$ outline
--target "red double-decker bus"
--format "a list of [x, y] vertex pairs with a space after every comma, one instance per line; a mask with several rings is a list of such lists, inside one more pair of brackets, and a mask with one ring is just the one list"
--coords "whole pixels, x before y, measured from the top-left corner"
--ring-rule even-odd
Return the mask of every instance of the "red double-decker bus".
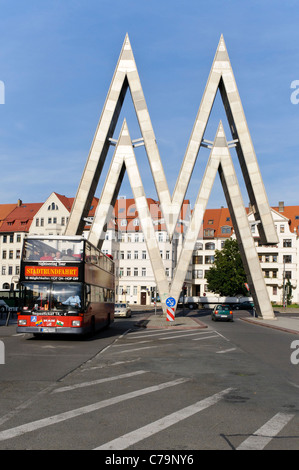
[[62, 333], [81, 334], [92, 333], [110, 324], [114, 319], [114, 263], [112, 258], [104, 254], [83, 237], [79, 236], [68, 237], [64, 236], [27, 236], [24, 241], [21, 263], [20, 278], [21, 290], [20, 309], [18, 315], [17, 332], [33, 333], [35, 335], [49, 333]]

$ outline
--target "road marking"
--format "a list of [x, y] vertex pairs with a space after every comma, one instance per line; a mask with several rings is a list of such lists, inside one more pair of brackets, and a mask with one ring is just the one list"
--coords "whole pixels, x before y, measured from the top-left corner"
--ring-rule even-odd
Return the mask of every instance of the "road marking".
[[102, 383], [130, 377], [146, 373], [148, 371], [141, 370], [116, 376], [104, 378], [92, 381], [80, 383], [55, 389], [52, 393], [58, 393], [76, 389], [79, 388], [95, 385]]
[[173, 425], [215, 404], [222, 399], [225, 394], [229, 393], [233, 389], [229, 388], [224, 390], [183, 409], [177, 411], [154, 422], [140, 428], [104, 444], [94, 449], [95, 450], [123, 450], [136, 443]]
[[[121, 354], [128, 352], [132, 352], [139, 351], [147, 349], [155, 348], [158, 346], [146, 346], [148, 347], [143, 347], [131, 349], [124, 350], [122, 351], [117, 351]], [[128, 346], [127, 343], [126, 346]], [[134, 344], [133, 342], [132, 344]]]
[[128, 343], [129, 339], [128, 341], [124, 342], [126, 343], [116, 344], [112, 347], [114, 348], [127, 346], [125, 345], [135, 345], [147, 343], [151, 342], [151, 340], [138, 341], [134, 342], [136, 341], [130, 343], [129, 341]]
[[186, 337], [198, 335], [205, 334], [209, 332], [197, 332], [195, 333], [187, 333], [179, 335], [169, 337], [165, 338], [159, 338], [160, 341], [171, 339], [174, 339], [182, 337]]
[[237, 349], [235, 348], [230, 348], [230, 349], [218, 351], [215, 352], [219, 354], [224, 354], [228, 352], [234, 351]]
[[204, 340], [202, 339], [216, 338], [216, 337], [219, 338], [219, 336], [217, 335], [210, 335], [210, 336], [198, 338], [194, 338], [193, 341]]
[[252, 435], [247, 438], [236, 450], [262, 450], [286, 425], [295, 415], [288, 413], [278, 413], [260, 428]]
[[91, 370], [100, 369], [113, 366], [122, 365], [128, 363], [138, 362], [141, 359], [139, 358], [135, 359], [126, 361], [118, 361], [113, 363], [109, 363], [98, 365], [100, 366], [87, 367], [82, 369], [82, 372], [88, 372]]
[[59, 423], [63, 421], [89, 413], [133, 398], [155, 392], [187, 382], [189, 379], [182, 378], [173, 381], [162, 383], [161, 384], [134, 391], [85, 406], [66, 412], [55, 415], [35, 421], [9, 429], [0, 432], [0, 441], [2, 441], [20, 436], [21, 435], [55, 424]]

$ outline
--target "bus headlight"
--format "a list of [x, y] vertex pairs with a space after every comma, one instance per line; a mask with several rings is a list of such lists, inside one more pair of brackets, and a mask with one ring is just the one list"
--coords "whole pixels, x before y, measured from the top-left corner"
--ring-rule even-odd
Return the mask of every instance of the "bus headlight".
[[21, 319], [19, 320], [18, 321], [18, 325], [23, 326], [27, 324], [27, 320], [25, 319]]
[[77, 327], [81, 326], [81, 321], [79, 320], [73, 320], [72, 322], [72, 326]]

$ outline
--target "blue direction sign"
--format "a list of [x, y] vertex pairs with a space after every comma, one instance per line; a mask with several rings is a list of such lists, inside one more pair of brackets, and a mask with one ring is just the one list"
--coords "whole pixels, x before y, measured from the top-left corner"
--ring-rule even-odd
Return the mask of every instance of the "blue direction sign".
[[172, 297], [168, 297], [166, 300], [166, 305], [169, 307], [174, 307], [176, 303], [175, 299]]

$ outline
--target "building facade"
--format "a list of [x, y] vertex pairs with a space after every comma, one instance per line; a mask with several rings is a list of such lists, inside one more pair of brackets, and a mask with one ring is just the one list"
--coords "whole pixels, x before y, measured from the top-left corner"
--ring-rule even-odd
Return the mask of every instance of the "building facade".
[[[154, 276], [134, 200], [121, 197], [116, 202], [102, 245], [102, 250], [107, 254], [111, 254], [115, 261], [116, 285], [116, 300], [139, 305], [149, 305], [159, 299]], [[19, 200], [16, 204], [0, 204], [0, 290], [15, 290], [18, 286], [22, 245], [25, 234], [46, 235], [63, 235], [66, 227], [74, 199], [53, 192], [44, 203], [23, 203]], [[293, 303], [299, 303], [299, 288], [298, 284], [299, 272], [298, 260], [299, 240], [299, 206], [286, 206], [281, 202], [271, 209], [273, 219], [279, 241], [277, 245], [261, 245], [252, 209], [248, 208], [248, 218], [270, 299], [273, 303], [282, 304], [288, 295]], [[208, 290], [205, 274], [214, 262], [215, 250], [221, 250], [226, 239], [234, 236], [233, 226], [228, 209], [223, 207], [218, 209], [207, 209], [194, 251], [185, 282], [188, 296], [205, 296], [214, 295]], [[147, 199], [166, 274], [170, 282], [180, 254], [186, 228], [190, 219], [191, 211], [189, 200], [184, 202], [172, 244], [170, 243], [159, 204], [155, 199]], [[99, 199], [93, 198], [83, 234], [87, 237]]]

